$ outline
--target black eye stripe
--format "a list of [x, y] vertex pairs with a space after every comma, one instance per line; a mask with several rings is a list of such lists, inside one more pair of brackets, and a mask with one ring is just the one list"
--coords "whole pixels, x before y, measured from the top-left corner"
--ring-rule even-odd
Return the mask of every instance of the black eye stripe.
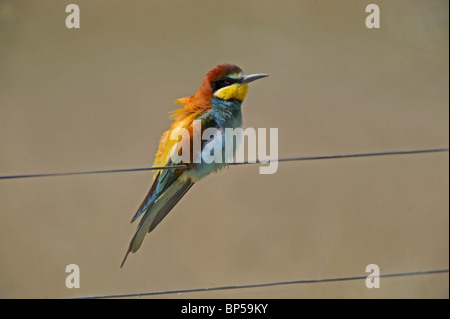
[[214, 92], [224, 87], [229, 86], [236, 83], [242, 83], [242, 79], [237, 79], [226, 77], [214, 82], [211, 82], [211, 87], [213, 92]]

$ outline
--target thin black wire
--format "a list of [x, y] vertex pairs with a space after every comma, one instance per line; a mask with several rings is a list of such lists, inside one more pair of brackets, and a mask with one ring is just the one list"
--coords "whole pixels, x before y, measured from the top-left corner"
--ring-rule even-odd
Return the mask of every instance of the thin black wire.
[[0, 176], [0, 180], [3, 179], [29, 178], [38, 177], [52, 177], [59, 176], [78, 175], [99, 174], [108, 173], [131, 172], [141, 171], [156, 170], [163, 169], [180, 168], [184, 168], [188, 165], [177, 165], [175, 166], [153, 167], [137, 168], [121, 169], [99, 170], [86, 171], [70, 172], [48, 173], [28, 174], [16, 175], [12, 175]]
[[[297, 284], [319, 283], [328, 282], [344, 281], [365, 279], [370, 275], [359, 275], [361, 276], [340, 277], [302, 280], [282, 281], [256, 284], [236, 285], [202, 288], [182, 289], [176, 290], [156, 291], [152, 292], [132, 293], [88, 296], [69, 298], [70, 299], [93, 299], [110, 298], [133, 297], [149, 296], [186, 293], [225, 290], [252, 288]], [[383, 274], [370, 276], [374, 277], [395, 277], [419, 275], [444, 273], [448, 273], [450, 269], [439, 269], [435, 270], [430, 270]]]
[[[434, 148], [432, 149], [418, 149], [414, 150], [392, 151], [374, 152], [364, 153], [342, 154], [335, 155], [313, 156], [293, 157], [287, 158], [271, 159], [266, 161], [277, 162], [299, 161], [310, 160], [333, 159], [376, 156], [397, 155], [425, 153], [442, 152], [448, 152], [450, 148]], [[96, 174], [113, 173], [128, 172], [145, 171], [165, 169], [182, 168], [189, 167], [186, 165], [173, 165], [175, 166], [153, 167], [134, 168], [120, 169], [100, 170], [69, 172], [47, 173], [13, 175], [0, 176], [0, 180], [9, 179], [44, 177], [66, 176], [73, 175], [81, 175]], [[244, 162], [228, 163], [231, 165], [256, 164], [265, 164], [266, 162], [257, 161], [253, 162], [246, 161]]]
[[[413, 154], [423, 153], [442, 152], [448, 152], [450, 148], [436, 148], [432, 149], [419, 149], [415, 150], [393, 151], [374, 152], [364, 153], [343, 154], [333, 155], [313, 156], [297, 157], [293, 157], [277, 159], [270, 160], [268, 161], [281, 162], [311, 160], [331, 159], [346, 158], [365, 157], [374, 156], [398, 155]], [[265, 164], [266, 162], [257, 161], [255, 162], [250, 162], [245, 162], [230, 163], [230, 165], [253, 164]]]

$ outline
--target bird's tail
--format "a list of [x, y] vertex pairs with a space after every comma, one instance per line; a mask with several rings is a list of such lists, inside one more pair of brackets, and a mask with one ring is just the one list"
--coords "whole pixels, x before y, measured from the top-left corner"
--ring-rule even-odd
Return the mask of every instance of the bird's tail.
[[134, 253], [139, 249], [147, 232], [151, 232], [171, 210], [191, 187], [195, 182], [188, 180], [183, 182], [176, 181], [165, 190], [147, 209], [139, 224], [131, 241], [129, 247], [121, 265], [122, 268], [130, 252]]

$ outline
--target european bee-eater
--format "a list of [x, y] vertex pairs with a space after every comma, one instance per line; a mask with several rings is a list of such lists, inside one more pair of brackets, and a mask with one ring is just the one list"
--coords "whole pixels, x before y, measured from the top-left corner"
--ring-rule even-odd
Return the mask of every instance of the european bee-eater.
[[[242, 120], [241, 105], [248, 91], [248, 83], [267, 76], [267, 74], [257, 74], [245, 75], [238, 66], [230, 64], [223, 64], [216, 67], [207, 73], [199, 90], [192, 96], [176, 100], [177, 103], [185, 107], [171, 113], [171, 117], [174, 121], [169, 129], [162, 135], [154, 163], [154, 167], [161, 167], [179, 165], [187, 165], [187, 167], [155, 170], [153, 183], [148, 194], [145, 198], [131, 222], [135, 221], [138, 217], [143, 216], [135, 232], [121, 266], [123, 266], [130, 252], [134, 253], [139, 249], [146, 234], [154, 229], [193, 185], [197, 181], [209, 174], [217, 171], [228, 165], [225, 161], [208, 163], [203, 160], [204, 155], [203, 150], [208, 143], [218, 143], [212, 139], [202, 141], [200, 150], [194, 155], [192, 141], [207, 128], [215, 128], [221, 132], [228, 128], [236, 129], [242, 127]], [[169, 138], [174, 130], [181, 128], [186, 129], [191, 138], [188, 146], [191, 150], [189, 163], [184, 162], [174, 163], [171, 156], [175, 146], [182, 141]], [[222, 137], [219, 146], [223, 157], [225, 157], [225, 143]], [[195, 120], [199, 120], [201, 125], [201, 132], [196, 132], [193, 124]], [[192, 160], [200, 157], [200, 161]], [[234, 156], [236, 146], [232, 151]]]

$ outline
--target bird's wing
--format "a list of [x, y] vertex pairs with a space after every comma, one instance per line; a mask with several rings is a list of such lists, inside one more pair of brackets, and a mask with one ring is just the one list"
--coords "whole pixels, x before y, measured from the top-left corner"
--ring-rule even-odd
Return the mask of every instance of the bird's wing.
[[[157, 171], [151, 188], [132, 220], [132, 222], [143, 214], [143, 216], [130, 243], [127, 253], [122, 263], [122, 267], [127, 257], [130, 252], [136, 252], [140, 247], [147, 232], [152, 231], [171, 210], [190, 188], [196, 182], [189, 179], [179, 178], [187, 168], [174, 168], [172, 169], [162, 169]], [[192, 113], [175, 121], [169, 130], [163, 134], [158, 152], [156, 157], [154, 166], [160, 167], [178, 165], [173, 163], [171, 157], [173, 150], [177, 149], [176, 146], [182, 141], [176, 141], [168, 139], [172, 130], [178, 127], [184, 127], [190, 132], [192, 141], [192, 124], [194, 119], [198, 118], [203, 122], [210, 121], [209, 115], [204, 112], [198, 113]], [[192, 148], [191, 151], [191, 160], [189, 164], [192, 165]], [[183, 162], [177, 164], [183, 164]]]
[[[172, 160], [172, 154], [183, 141], [171, 139], [170, 136], [173, 131], [177, 129], [185, 129], [192, 134], [192, 127], [193, 121], [199, 113], [189, 113], [181, 117], [173, 123], [168, 131], [164, 132], [161, 138], [157, 154], [156, 155], [154, 163], [154, 167], [161, 167], [179, 165], [183, 165], [183, 162], [175, 163]], [[162, 169], [155, 171], [155, 175], [153, 184], [144, 200], [141, 204], [138, 210], [130, 222], [133, 222], [149, 209], [154, 202], [158, 199], [175, 180], [177, 180], [185, 168], [175, 168], [173, 169]], [[191, 146], [188, 145], [185, 146], [181, 145], [183, 148]]]

